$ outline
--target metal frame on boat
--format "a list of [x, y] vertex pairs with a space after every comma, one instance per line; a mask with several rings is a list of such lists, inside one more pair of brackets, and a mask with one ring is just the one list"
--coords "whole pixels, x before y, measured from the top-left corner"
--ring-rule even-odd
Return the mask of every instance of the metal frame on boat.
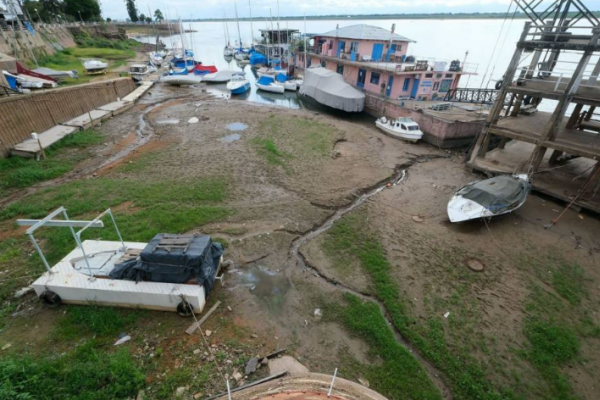
[[[196, 282], [186, 283], [170, 283], [144, 280], [139, 281], [111, 278], [110, 274], [118, 263], [136, 259], [148, 244], [137, 242], [124, 242], [111, 209], [107, 209], [91, 221], [82, 221], [70, 220], [64, 207], [60, 207], [41, 220], [17, 220], [18, 225], [29, 226], [26, 233], [48, 271], [35, 281], [32, 285], [38, 297], [49, 306], [57, 306], [62, 303], [83, 304], [92, 304], [169, 311], [175, 311], [184, 316], [188, 316], [193, 312], [201, 312], [205, 305], [206, 297], [205, 287]], [[76, 243], [77, 247], [56, 264], [51, 267], [33, 234], [41, 227], [68, 227]], [[104, 228], [102, 220], [106, 215], [110, 217], [119, 241], [81, 240], [81, 234], [89, 228]], [[222, 261], [222, 255], [216, 268], [217, 274]], [[53, 219], [61, 214], [64, 219], [60, 220]], [[74, 227], [81, 227], [80, 231], [75, 231]]]

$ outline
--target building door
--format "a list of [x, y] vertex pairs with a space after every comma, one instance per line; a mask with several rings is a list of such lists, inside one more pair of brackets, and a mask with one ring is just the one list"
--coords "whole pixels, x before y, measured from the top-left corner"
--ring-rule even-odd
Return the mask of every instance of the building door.
[[344, 51], [345, 47], [345, 42], [343, 41], [339, 41], [341, 42], [338, 42], [337, 54], [337, 58], [340, 58], [341, 53]]
[[420, 82], [420, 80], [415, 78], [412, 90], [410, 97], [412, 98], [416, 98]]
[[387, 53], [386, 56], [386, 62], [389, 62], [390, 58], [390, 55], [392, 55], [396, 53], [396, 44], [392, 44], [389, 48]]
[[384, 45], [381, 43], [377, 43], [373, 45], [372, 58], [373, 61], [381, 61], [383, 53], [383, 49]]
[[389, 98], [390, 98], [391, 93], [394, 81], [394, 77], [390, 75], [389, 77], [387, 86], [386, 91], [386, 97]]
[[357, 81], [357, 86], [361, 88], [363, 88], [365, 83], [366, 77], [366, 70], [364, 69], [359, 69]]

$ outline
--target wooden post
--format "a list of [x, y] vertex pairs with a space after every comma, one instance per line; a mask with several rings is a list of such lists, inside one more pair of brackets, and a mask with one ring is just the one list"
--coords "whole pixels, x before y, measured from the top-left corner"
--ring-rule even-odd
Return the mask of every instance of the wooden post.
[[[559, 100], [556, 108], [545, 127], [539, 143], [534, 150], [532, 157], [532, 163], [533, 171], [537, 171], [543, 159], [547, 148], [542, 144], [546, 141], [553, 141], [558, 133], [559, 126], [581, 82], [585, 70], [593, 53], [592, 49], [585, 50], [571, 78], [568, 83], [563, 95]], [[590, 46], [595, 46], [600, 36], [600, 28], [594, 28], [592, 36], [589, 42]]]
[[580, 114], [583, 107], [583, 104], [581, 104], [577, 103], [573, 112], [566, 125], [566, 129], [570, 129], [574, 128], [577, 123], [579, 119]]
[[594, 112], [596, 107], [591, 105], [587, 112], [584, 119], [585, 121], [589, 121]]
[[511, 113], [510, 114], [511, 117], [517, 117], [520, 111], [521, 106], [524, 98], [524, 95], [520, 93], [520, 94], [517, 95], [517, 100], [515, 105]]
[[493, 107], [487, 119], [484, 127], [482, 131], [479, 135], [476, 143], [471, 153], [469, 161], [472, 165], [478, 156], [484, 157], [487, 150], [483, 143], [489, 144], [489, 136], [491, 135], [489, 132], [490, 127], [498, 122], [499, 117], [504, 105], [504, 101], [506, 96], [508, 87], [510, 86], [515, 75], [523, 51], [523, 47], [519, 46], [526, 38], [531, 27], [532, 22], [526, 22], [518, 43], [518, 46], [513, 55], [504, 77], [503, 82]]

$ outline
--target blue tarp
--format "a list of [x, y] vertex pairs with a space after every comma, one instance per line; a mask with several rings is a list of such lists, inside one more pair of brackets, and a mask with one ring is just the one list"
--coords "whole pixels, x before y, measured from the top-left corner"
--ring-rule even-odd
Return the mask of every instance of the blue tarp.
[[258, 83], [262, 85], [269, 85], [273, 83], [274, 81], [273, 77], [272, 76], [264, 75], [260, 77], [257, 83]]
[[27, 30], [33, 35], [35, 35], [35, 31], [32, 26], [28, 21], [25, 21], [24, 24]]
[[7, 75], [5, 74], [4, 76], [7, 81], [7, 82], [12, 89], [14, 90], [18, 90], [16, 77], [15, 77], [11, 75]]
[[280, 73], [276, 75], [276, 77], [277, 81], [282, 82], [284, 82], [288, 80], [288, 78], [286, 74], [284, 73]]
[[258, 52], [253, 52], [250, 57], [250, 63], [251, 65], [262, 64], [266, 64], [268, 61], [267, 57], [263, 54]]

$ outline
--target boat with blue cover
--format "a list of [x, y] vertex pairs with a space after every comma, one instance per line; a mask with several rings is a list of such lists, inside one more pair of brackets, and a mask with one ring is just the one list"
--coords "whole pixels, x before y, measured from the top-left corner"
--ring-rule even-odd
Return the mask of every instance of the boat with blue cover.
[[273, 76], [263, 75], [259, 79], [256, 83], [256, 85], [260, 91], [261, 90], [275, 93], [279, 93], [281, 94], [285, 92], [285, 87], [281, 83], [276, 81]]

